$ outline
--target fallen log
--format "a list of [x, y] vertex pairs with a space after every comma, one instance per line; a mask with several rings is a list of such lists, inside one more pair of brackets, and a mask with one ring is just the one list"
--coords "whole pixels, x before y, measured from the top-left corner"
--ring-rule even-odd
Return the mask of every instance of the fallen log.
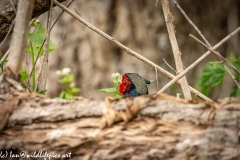
[[[128, 120], [122, 119], [115, 121], [116, 116], [108, 116], [108, 112], [105, 112], [106, 102], [101, 102], [80, 98], [73, 100], [66, 100], [51, 98], [41, 95], [24, 91], [19, 84], [10, 78], [1, 76], [0, 91], [0, 124], [4, 127], [0, 134], [0, 158], [10, 158], [19, 157], [32, 159], [35, 158], [46, 158], [50, 157], [54, 158], [89, 159], [95, 160], [104, 159], [135, 159], [139, 160], [152, 159], [234, 159], [240, 159], [239, 123], [240, 119], [240, 98], [232, 99], [228, 98], [217, 101], [217, 103], [189, 101], [179, 99], [163, 94], [155, 98], [150, 95], [129, 99], [118, 100], [111, 104], [112, 109], [117, 112], [114, 115], [126, 113], [128, 108], [137, 104], [139, 111], [139, 115]], [[113, 118], [111, 125], [105, 123], [109, 118]]]

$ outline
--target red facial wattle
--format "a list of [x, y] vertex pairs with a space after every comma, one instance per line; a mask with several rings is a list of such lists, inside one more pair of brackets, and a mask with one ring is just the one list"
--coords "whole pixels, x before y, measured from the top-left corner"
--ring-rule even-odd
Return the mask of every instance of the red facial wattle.
[[128, 85], [132, 83], [131, 82], [126, 75], [122, 75], [122, 78], [121, 83], [119, 87], [119, 91], [123, 96], [125, 92]]

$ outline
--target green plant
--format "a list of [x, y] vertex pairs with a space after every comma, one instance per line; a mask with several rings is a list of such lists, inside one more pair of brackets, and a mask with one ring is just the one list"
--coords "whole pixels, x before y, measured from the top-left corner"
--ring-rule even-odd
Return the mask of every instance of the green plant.
[[64, 84], [66, 88], [66, 90], [61, 91], [60, 95], [59, 96], [60, 98], [65, 99], [72, 99], [74, 95], [75, 94], [79, 93], [81, 91], [80, 88], [75, 87], [74, 79], [74, 75], [70, 73], [71, 71], [71, 69], [69, 68], [64, 68], [64, 69], [57, 71], [56, 74], [57, 74], [59, 79], [58, 81], [60, 84]]
[[[43, 56], [45, 52], [44, 47], [40, 47], [43, 45], [46, 35], [46, 29], [44, 28], [38, 28], [41, 23], [41, 21], [40, 20], [36, 20], [32, 22], [31, 23], [31, 27], [33, 30], [33, 32], [28, 34], [28, 40], [30, 45], [29, 48], [25, 49], [27, 50], [25, 51], [31, 55], [31, 63], [33, 67], [31, 77], [27, 72], [25, 68], [22, 68], [20, 72], [21, 77], [24, 77], [20, 79], [24, 81], [28, 84], [32, 91], [34, 91], [36, 86], [35, 68], [34, 63], [35, 65], [36, 58], [40, 52], [39, 57]], [[51, 41], [49, 43], [49, 47], [48, 52], [51, 52], [55, 50], [56, 48], [55, 44]], [[44, 94], [46, 93], [46, 90], [42, 90], [37, 93]], [[28, 80], [30, 77], [31, 81], [31, 85]]]
[[[219, 86], [222, 84], [225, 77], [228, 73], [223, 66], [220, 61], [212, 61], [208, 62], [203, 70], [200, 75], [198, 79], [198, 84], [201, 88], [201, 92], [206, 95], [208, 95], [211, 89], [215, 87]], [[226, 58], [229, 60], [239, 71], [240, 69], [240, 58], [236, 58], [232, 56]], [[232, 91], [230, 95], [231, 97], [235, 97], [240, 95], [240, 92], [237, 86], [238, 85], [234, 85], [232, 89]], [[239, 81], [240, 77], [240, 74], [239, 74], [235, 71], [232, 69], [230, 69], [231, 73], [233, 73], [234, 77]]]
[[99, 92], [110, 93], [115, 94], [115, 98], [114, 96], [115, 99], [123, 98], [123, 95], [119, 92], [117, 88], [119, 87], [119, 86], [121, 82], [122, 77], [121, 76], [119, 73], [113, 73], [112, 76], [112, 82], [118, 87], [116, 88], [117, 87], [107, 88], [106, 88], [98, 90]]
[[29, 75], [26, 70], [25, 68], [21, 68], [20, 72], [21, 78], [20, 77], [21, 82], [24, 82], [24, 84], [22, 84], [22, 87], [26, 88], [25, 84], [26, 86], [27, 84], [29, 88], [30, 87], [29, 80], [28, 82]]
[[4, 63], [8, 62], [7, 61], [6, 59], [1, 61], [0, 62], [0, 67], [2, 71], [2, 73], [4, 68], [2, 67], [4, 67]]

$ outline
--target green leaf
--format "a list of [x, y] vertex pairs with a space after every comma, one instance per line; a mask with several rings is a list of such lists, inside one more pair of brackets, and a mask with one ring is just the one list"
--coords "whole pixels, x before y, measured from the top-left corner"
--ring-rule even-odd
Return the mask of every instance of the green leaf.
[[112, 93], [118, 93], [118, 90], [114, 87], [110, 88], [106, 88], [98, 90], [99, 92]]
[[201, 92], [206, 95], [207, 95], [212, 87], [215, 87], [221, 85], [223, 81], [226, 74], [225, 68], [223, 66], [219, 61], [214, 61], [214, 63], [212, 62], [208, 62], [200, 75], [198, 79], [198, 84], [201, 88]]
[[51, 41], [50, 40], [49, 48], [49, 52], [51, 52], [55, 50], [56, 49], [56, 45]]
[[27, 82], [25, 86], [25, 84], [21, 84], [21, 85], [23, 88], [27, 88], [26, 85], [29, 87], [30, 87], [30, 84], [28, 83]]
[[110, 93], [114, 93], [115, 95], [114, 99], [115, 98], [116, 99], [123, 98], [123, 95], [114, 87], [110, 88], [106, 88], [98, 90], [99, 92]]
[[82, 90], [79, 88], [71, 88], [69, 92], [69, 93], [74, 94], [78, 93]]
[[20, 72], [21, 80], [22, 81], [26, 80], [27, 78], [28, 80], [29, 75], [26, 70], [25, 68], [21, 68]]
[[73, 95], [68, 93], [66, 93], [66, 99], [70, 100], [73, 99]]
[[65, 91], [61, 91], [61, 92], [59, 96], [60, 98], [65, 99], [66, 99], [66, 92]]
[[61, 91], [60, 95], [59, 96], [60, 98], [65, 99], [71, 100], [73, 97], [73, 95], [66, 92], [65, 91]]
[[[43, 43], [46, 36], [46, 32], [45, 28], [39, 28], [37, 32], [38, 33], [29, 33], [28, 36], [28, 40], [33, 43], [33, 50], [32, 52], [31, 48], [26, 49], [26, 53], [27, 52], [35, 56], [37, 55], [41, 47], [41, 46]], [[56, 49], [56, 45], [51, 41], [49, 43], [49, 50], [47, 51], [51, 52], [55, 50]], [[44, 54], [44, 47], [42, 47], [40, 54], [40, 56], [43, 56]]]
[[42, 90], [37, 93], [45, 95], [47, 91], [48, 90]]
[[45, 38], [46, 34], [46, 30], [43, 28], [39, 28], [37, 32], [38, 33], [29, 33], [28, 36], [28, 40], [35, 43], [40, 44], [42, 44]]
[[123, 98], [123, 95], [119, 93], [117, 93], [114, 98], [116, 99]]
[[204, 95], [208, 95], [210, 90], [210, 87], [206, 86], [203, 86], [201, 91]]
[[149, 80], [150, 82], [151, 83], [155, 81], [156, 80]]
[[2, 65], [8, 61], [8, 60], [5, 59], [5, 60], [0, 61], [0, 65]]
[[240, 90], [237, 85], [234, 85], [232, 89], [232, 91], [230, 95], [230, 97], [236, 97], [240, 96]]
[[[34, 44], [32, 47], [33, 47], [33, 51], [30, 46], [30, 48], [28, 48], [25, 50], [26, 52], [31, 54], [32, 55], [37, 56], [41, 46], [40, 44]], [[44, 49], [43, 46], [40, 53], [40, 57], [44, 55]]]
[[32, 55], [33, 54], [31, 48], [27, 48], [25, 51], [28, 53]]
[[31, 26], [33, 27], [37, 27], [39, 24], [40, 26], [41, 20], [37, 19], [34, 21], [32, 21]]
[[65, 76], [57, 82], [60, 82], [58, 83], [64, 84], [68, 84], [72, 82], [73, 82], [74, 78], [74, 75], [72, 74], [70, 74]]
[[[41, 47], [41, 45], [40, 44], [36, 44], [33, 46], [34, 50], [34, 55], [37, 56], [39, 51]], [[44, 55], [44, 48], [43, 46], [40, 53], [40, 57]]]

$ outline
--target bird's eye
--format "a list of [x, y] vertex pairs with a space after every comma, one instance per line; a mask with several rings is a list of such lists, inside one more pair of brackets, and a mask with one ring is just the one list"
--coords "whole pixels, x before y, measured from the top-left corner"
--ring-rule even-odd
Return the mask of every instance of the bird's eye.
[[124, 78], [123, 83], [126, 84], [127, 82], [126, 78], [125, 80]]

